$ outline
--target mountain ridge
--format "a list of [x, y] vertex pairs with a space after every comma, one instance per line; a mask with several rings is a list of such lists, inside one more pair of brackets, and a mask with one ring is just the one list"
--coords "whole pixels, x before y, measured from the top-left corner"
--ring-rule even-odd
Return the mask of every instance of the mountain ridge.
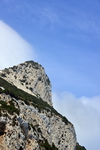
[[24, 63], [22, 63], [16, 66], [11, 67], [7, 68], [6, 68], [3, 70], [1, 70], [1, 76], [6, 80], [12, 84], [13, 84], [19, 88], [22, 89], [28, 93], [38, 97], [40, 97], [50, 105], [52, 106], [53, 105], [52, 102], [51, 87], [51, 83], [48, 77], [45, 72], [44, 68], [39, 64], [33, 61], [27, 61]]
[[[34, 94], [27, 92], [27, 89], [23, 89], [18, 87], [17, 84], [14, 84], [15, 81], [15, 76], [12, 83], [11, 80], [7, 80], [11, 77], [11, 79], [14, 78], [9, 74], [13, 73], [12, 74], [14, 77], [15, 75], [13, 72], [16, 72], [18, 68], [15, 66], [13, 71], [12, 70], [12, 66], [10, 71], [6, 68], [0, 72], [0, 138], [2, 138], [2, 142], [1, 140], [0, 145], [1, 150], [47, 150], [45, 149], [52, 150], [85, 150], [85, 148], [80, 146], [77, 142], [75, 130], [73, 124], [68, 121], [68, 119], [60, 114], [53, 108], [51, 94], [47, 94], [46, 97], [47, 99], [44, 100], [40, 91], [39, 91], [41, 88], [36, 88], [36, 90], [38, 90], [38, 96], [36, 93]], [[49, 80], [48, 84], [50, 85], [48, 87], [47, 83], [43, 84], [42, 88], [49, 90], [49, 92], [51, 92], [51, 85], [50, 80]], [[44, 82], [46, 81], [44, 78], [49, 79], [46, 75], [44, 75], [44, 71], [42, 69], [42, 74], [38, 71], [38, 75], [34, 78], [37, 80], [40, 74], [44, 76], [44, 77], [42, 78]], [[35, 69], [40, 69], [36, 66], [37, 64], [38, 67], [38, 63], [36, 63], [28, 61], [28, 62], [23, 63], [26, 67], [26, 64], [35, 63]], [[19, 79], [23, 80], [17, 76], [17, 79], [21, 82]], [[36, 74], [36, 70], [35, 70], [35, 74], [33, 74], [34, 77]], [[23, 87], [26, 86], [25, 82], [23, 86]], [[42, 66], [39, 65], [41, 70]], [[23, 77], [23, 72], [21, 76]], [[18, 65], [20, 66], [23, 64]], [[25, 69], [25, 67], [22, 68]], [[47, 88], [44, 87], [47, 86]]]

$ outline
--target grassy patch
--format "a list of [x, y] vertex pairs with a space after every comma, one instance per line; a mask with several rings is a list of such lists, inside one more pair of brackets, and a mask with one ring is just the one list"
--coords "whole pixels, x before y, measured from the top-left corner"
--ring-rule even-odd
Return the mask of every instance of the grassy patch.
[[8, 102], [11, 104], [10, 105], [6, 105], [8, 104], [4, 101], [0, 101], [1, 106], [0, 107], [0, 116], [1, 114], [2, 109], [3, 110], [7, 110], [10, 115], [11, 113], [11, 116], [14, 112], [18, 114], [19, 114], [19, 110], [16, 108], [15, 107], [13, 102], [12, 101]]

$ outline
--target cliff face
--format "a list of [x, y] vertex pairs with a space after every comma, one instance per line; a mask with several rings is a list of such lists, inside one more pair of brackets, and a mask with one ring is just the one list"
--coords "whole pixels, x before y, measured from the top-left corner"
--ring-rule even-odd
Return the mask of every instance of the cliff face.
[[33, 62], [26, 62], [24, 63], [19, 65], [11, 68], [5, 69], [0, 72], [1, 75], [0, 80], [0, 150], [56, 150], [75, 150], [76, 148], [76, 137], [74, 128], [72, 124], [64, 117], [60, 114], [52, 107], [51, 92], [51, 84], [41, 65], [38, 64]]
[[31, 61], [27, 61], [27, 62], [17, 65], [19, 66], [15, 66], [13, 67], [7, 68], [1, 71], [1, 74], [4, 79], [13, 84], [19, 88], [33, 95], [37, 95], [35, 96], [40, 97], [50, 105], [52, 106], [52, 102], [51, 89], [51, 85], [50, 81], [48, 77], [45, 73], [44, 68], [39, 64], [35, 62]]
[[[49, 111], [44, 109], [44, 110], [39, 111], [37, 107], [36, 109], [35, 107], [30, 105], [26, 105], [24, 101], [15, 99], [10, 96], [4, 94], [0, 94], [0, 97], [1, 101], [5, 103], [9, 106], [13, 105], [15, 108], [17, 113], [7, 111], [2, 109], [0, 120], [0, 124], [4, 127], [5, 125], [5, 129], [2, 129], [1, 133], [2, 139], [2, 144], [0, 141], [0, 146], [1, 146], [3, 150], [5, 149], [8, 150], [21, 150], [19, 149], [28, 150], [36, 150], [47, 149], [51, 149], [56, 148], [54, 149], [65, 150], [63, 149], [70, 150], [74, 150], [76, 145], [76, 138], [74, 129], [72, 124], [68, 122], [67, 123], [63, 121], [63, 118], [62, 118], [49, 110]], [[2, 107], [4, 105], [1, 103]], [[5, 144], [5, 145], [3, 144], [4, 142]]]

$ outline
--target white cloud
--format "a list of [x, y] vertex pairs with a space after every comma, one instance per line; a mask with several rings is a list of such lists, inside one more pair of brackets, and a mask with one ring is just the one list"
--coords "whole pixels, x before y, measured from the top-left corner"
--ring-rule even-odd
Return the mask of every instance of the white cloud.
[[99, 150], [100, 148], [100, 141], [99, 143], [100, 135], [100, 100], [100, 95], [90, 98], [85, 97], [77, 98], [73, 94], [68, 92], [63, 92], [65, 93], [59, 94], [53, 93], [53, 98], [54, 108], [55, 108], [62, 114], [67, 117], [69, 121], [70, 121], [74, 124], [77, 136], [77, 139], [79, 143], [87, 148], [87, 150], [92, 150], [96, 149]]
[[4, 69], [5, 67], [9, 67], [15, 65], [16, 65], [25, 61], [30, 60], [36, 59], [36, 55], [31, 45], [24, 40], [17, 32], [3, 22], [1, 20], [0, 22], [0, 69]]

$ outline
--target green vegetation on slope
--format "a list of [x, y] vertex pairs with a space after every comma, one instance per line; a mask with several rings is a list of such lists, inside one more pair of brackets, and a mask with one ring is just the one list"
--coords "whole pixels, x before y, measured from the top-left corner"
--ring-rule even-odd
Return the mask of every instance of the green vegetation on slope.
[[84, 146], [80, 146], [77, 142], [76, 149], [77, 150], [86, 150]]
[[40, 98], [38, 98], [30, 94], [29, 94], [26, 92], [20, 89], [19, 89], [15, 86], [11, 84], [5, 80], [1, 77], [0, 78], [0, 86], [4, 88], [4, 91], [1, 87], [0, 89], [0, 93], [4, 93], [11, 96], [12, 97], [16, 98], [17, 100], [19, 99], [23, 101], [28, 105], [30, 105], [30, 104], [37, 108], [38, 108], [39, 111], [43, 110], [50, 111], [52, 112], [50, 113], [53, 113], [61, 117], [63, 122], [65, 122], [67, 125], [69, 122], [69, 121], [55, 110], [55, 109], [46, 102], [45, 102]]
[[57, 150], [59, 149], [55, 147], [54, 142], [51, 147], [51, 145], [50, 145], [46, 139], [43, 140], [45, 141], [39, 141], [39, 144], [42, 148], [43, 147], [47, 150]]
[[19, 114], [19, 110], [16, 108], [15, 107], [13, 102], [11, 101], [10, 100], [10, 105], [6, 105], [8, 104], [4, 101], [0, 101], [0, 105], [1, 103], [0, 108], [0, 117], [1, 115], [1, 111], [3, 110], [7, 110], [9, 113], [10, 114], [12, 115], [14, 112], [18, 114]]
[[[27, 93], [20, 89], [19, 89], [15, 86], [11, 84], [5, 80], [1, 77], [0, 78], [0, 94], [3, 93], [4, 93], [11, 96], [12, 97], [16, 98], [17, 100], [19, 99], [23, 101], [28, 105], [31, 105], [29, 104], [33, 105], [33, 106], [38, 108], [39, 110], [40, 111], [44, 109], [47, 111], [51, 111], [51, 113], [53, 113], [61, 117], [63, 122], [65, 122], [67, 124], [70, 122], [65, 118], [67, 117], [65, 117], [60, 114], [51, 106], [45, 102], [40, 98], [38, 98], [32, 95]], [[2, 110], [6, 110], [10, 113], [8, 114], [13, 114], [14, 112], [18, 114], [19, 112], [20, 111], [16, 108], [15, 107], [13, 101], [14, 100], [10, 101], [10, 105], [7, 105], [7, 103], [3, 101], [0, 101], [0, 115], [1, 117], [1, 112]], [[45, 139], [45, 142], [43, 142], [39, 141], [39, 145], [46, 148], [46, 149], [51, 150], [57, 150], [57, 147], [56, 149], [55, 145], [50, 146], [48, 142]], [[77, 143], [76, 148], [76, 150], [86, 150], [85, 147], [81, 146]]]

